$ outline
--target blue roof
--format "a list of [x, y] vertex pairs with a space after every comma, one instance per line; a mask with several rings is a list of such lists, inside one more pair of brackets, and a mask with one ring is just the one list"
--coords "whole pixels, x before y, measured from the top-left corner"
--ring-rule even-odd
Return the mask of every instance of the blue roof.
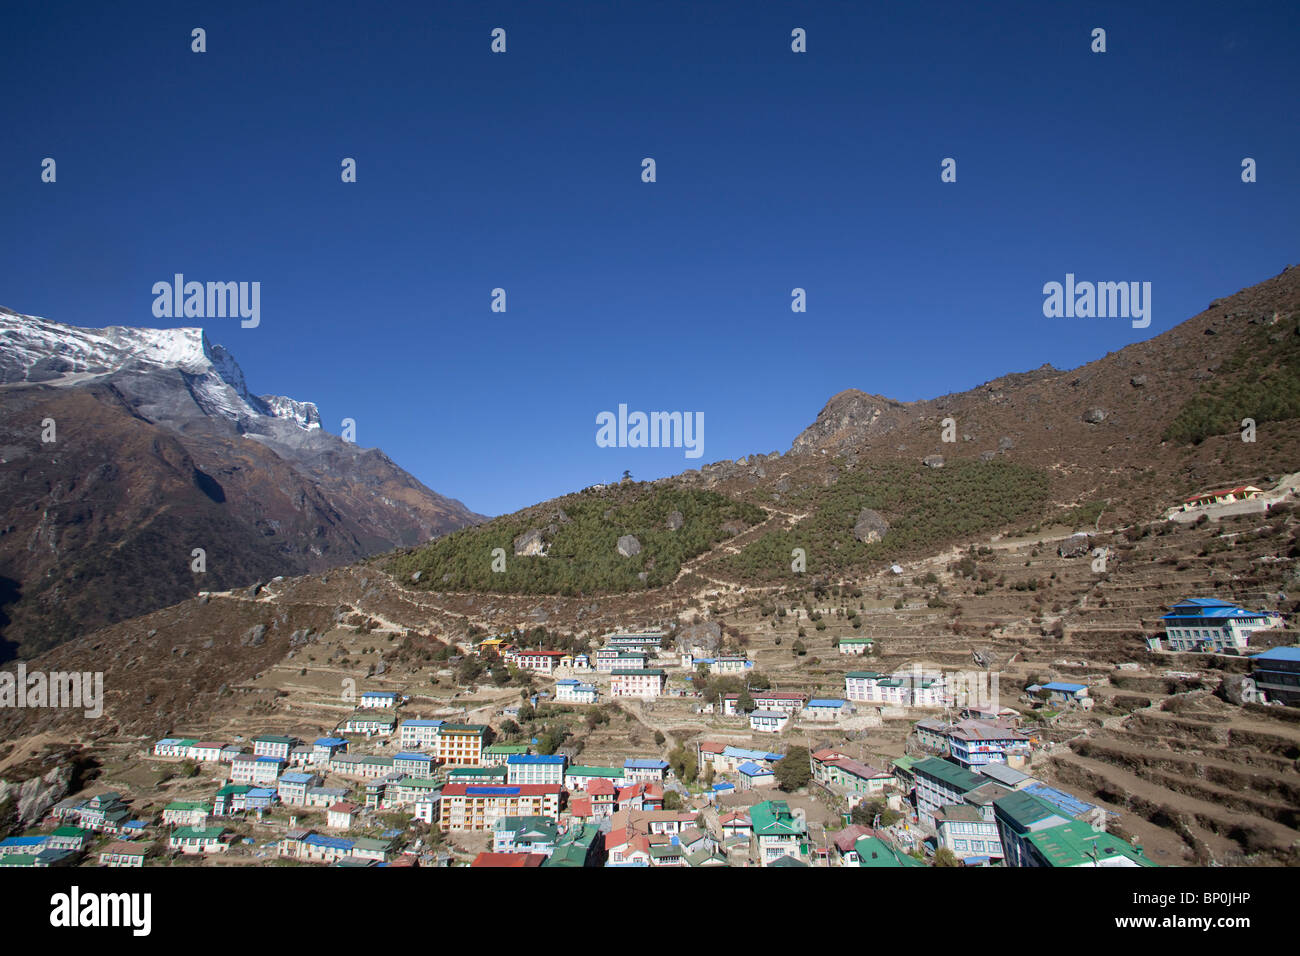
[[669, 765], [666, 761], [649, 759], [626, 759], [624, 765], [624, 769], [655, 769], [662, 770], [667, 769]]
[[1300, 647], [1276, 647], [1269, 650], [1251, 657], [1252, 660], [1268, 660], [1291, 661], [1300, 662]]
[[757, 761], [771, 761], [781, 759], [783, 755], [770, 753], [759, 750], [740, 748], [729, 745], [724, 747], [723, 755], [727, 757]]
[[563, 679], [555, 681], [557, 685], [575, 685], [579, 683], [577, 679]]
[[1162, 616], [1162, 620], [1196, 619], [1209, 620], [1239, 617], [1255, 617], [1271, 613], [1266, 611], [1248, 611], [1237, 605], [1217, 599], [1198, 598], [1181, 601], [1173, 605], [1171, 613]]
[[246, 792], [246, 797], [272, 797], [276, 796], [276, 791], [266, 788], [252, 788]]
[[445, 722], [441, 720], [414, 719], [403, 721], [402, 726], [423, 727], [439, 727]]
[[842, 699], [813, 699], [808, 702], [808, 707], [830, 707], [839, 708], [844, 706], [846, 702]]
[[772, 771], [751, 762], [747, 762], [739, 766], [738, 771], [746, 776], [767, 775], [772, 775]]
[[317, 834], [311, 834], [304, 838], [302, 842], [313, 845], [342, 850], [351, 850], [354, 845], [354, 841], [341, 838], [329, 837]]
[[396, 698], [396, 692], [372, 691], [367, 691], [362, 694], [363, 697], [387, 697]]
[[394, 755], [393, 760], [414, 760], [426, 762], [432, 762], [433, 758], [431, 755], [425, 754], [406, 752], [402, 752]]
[[0, 840], [0, 846], [10, 847], [25, 846], [34, 846], [43, 845], [49, 837], [46, 836], [37, 836], [33, 837], [10, 837]]
[[1042, 685], [1042, 689], [1053, 691], [1058, 691], [1072, 693], [1087, 689], [1088, 685], [1062, 682], [1053, 682]]
[[520, 794], [520, 786], [466, 786], [466, 796], [508, 796]]
[[1042, 784], [1034, 784], [1024, 788], [1023, 792], [1029, 793], [1048, 803], [1073, 818], [1078, 818], [1092, 809], [1094, 805], [1082, 801], [1064, 792]]
[[308, 784], [314, 779], [312, 774], [292, 772], [294, 773], [284, 773], [280, 779], [280, 782], [287, 782], [293, 784]]
[[331, 747], [345, 745], [348, 743], [345, 739], [334, 737], [322, 737], [314, 740], [314, 746]]
[[566, 761], [563, 755], [543, 755], [521, 754], [513, 754], [507, 757], [507, 763], [512, 764], [545, 764], [549, 765], [558, 764], [562, 764]]
[[714, 784], [712, 789], [715, 791], [720, 791], [733, 790], [736, 788], [734, 784], [727, 782], [723, 782]]

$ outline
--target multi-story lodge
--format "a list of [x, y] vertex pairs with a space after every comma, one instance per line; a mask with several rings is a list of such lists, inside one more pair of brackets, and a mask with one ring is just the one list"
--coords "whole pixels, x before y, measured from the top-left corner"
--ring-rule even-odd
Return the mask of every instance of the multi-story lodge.
[[563, 679], [556, 682], [555, 701], [559, 703], [574, 703], [593, 704], [598, 701], [598, 691], [595, 685], [582, 683], [575, 679]]
[[449, 783], [443, 788], [439, 805], [439, 826], [445, 832], [453, 830], [492, 830], [497, 821], [508, 816], [530, 816], [558, 818], [562, 788], [559, 784], [487, 786]]
[[285, 761], [271, 756], [258, 756], [254, 754], [242, 754], [231, 762], [231, 781], [237, 784], [271, 785], [276, 783], [285, 765]]
[[508, 784], [549, 784], [562, 785], [564, 781], [566, 761], [563, 755], [541, 755], [519, 754], [510, 756], [506, 763]]
[[666, 672], [661, 669], [622, 669], [611, 672], [611, 695], [616, 698], [621, 697], [632, 697], [646, 699], [653, 699], [662, 695], [666, 682]]
[[399, 731], [399, 744], [403, 749], [432, 747], [436, 746], [439, 729], [444, 722], [440, 720], [431, 720], [416, 719], [402, 721]]
[[986, 778], [941, 758], [929, 758], [913, 764], [912, 769], [915, 781], [916, 804], [918, 817], [922, 823], [930, 827], [935, 827], [935, 814], [942, 806], [963, 803], [966, 795], [990, 781]]
[[274, 735], [261, 735], [252, 738], [255, 756], [265, 756], [277, 758], [287, 762], [292, 748], [300, 742], [294, 737]]
[[1267, 699], [1293, 706], [1300, 705], [1300, 647], [1276, 647], [1263, 653], [1251, 656], [1252, 675], [1258, 691], [1266, 695]]
[[1148, 642], [1154, 650], [1219, 653], [1229, 650], [1240, 652], [1248, 647], [1250, 634], [1260, 630], [1282, 627], [1284, 622], [1280, 614], [1268, 610], [1249, 611], [1228, 602], [1212, 598], [1193, 598], [1176, 603], [1162, 618], [1165, 630], [1164, 647], [1158, 637], [1150, 638]]
[[608, 647], [595, 650], [595, 668], [598, 673], [611, 673], [616, 670], [623, 669], [642, 669], [648, 665], [649, 657], [644, 651], [634, 651]]
[[562, 651], [550, 651], [538, 650], [536, 651], [519, 651], [515, 656], [515, 661], [518, 667], [537, 673], [548, 675], [566, 663], [572, 664], [572, 655]]
[[455, 766], [477, 766], [481, 764], [487, 729], [486, 725], [442, 723], [434, 745], [434, 755], [446, 765]]
[[953, 703], [946, 675], [939, 673], [930, 674], [906, 672], [900, 672], [890, 676], [868, 671], [853, 671], [845, 675], [846, 698], [851, 701], [867, 702], [887, 706], [925, 708], [940, 707]]

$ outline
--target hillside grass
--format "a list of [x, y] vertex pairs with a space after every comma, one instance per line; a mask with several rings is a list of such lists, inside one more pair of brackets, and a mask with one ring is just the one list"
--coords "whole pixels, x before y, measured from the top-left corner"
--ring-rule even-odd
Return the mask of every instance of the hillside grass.
[[[995, 530], [1015, 520], [1041, 513], [1047, 503], [1050, 483], [1045, 471], [1003, 461], [957, 460], [940, 469], [901, 463], [883, 463], [845, 473], [832, 486], [805, 490], [789, 504], [812, 514], [794, 528], [766, 534], [720, 564], [745, 581], [758, 583], [792, 579], [792, 550], [800, 547], [806, 551], [806, 574], [839, 576], [927, 551], [953, 541]], [[868, 544], [856, 540], [853, 527], [862, 508], [878, 510], [891, 526], [882, 540]]]
[[[1162, 440], [1185, 444], [1197, 444], [1212, 436], [1229, 434], [1241, 431], [1243, 419], [1252, 418], [1257, 426], [1265, 423], [1300, 418], [1300, 330], [1297, 326], [1300, 312], [1294, 312], [1274, 325], [1252, 326], [1238, 350], [1220, 369], [1218, 375], [1184, 404], [1162, 435]], [[1269, 337], [1278, 331], [1284, 335], [1280, 342], [1270, 342]]]
[[[663, 586], [675, 579], [683, 563], [731, 536], [722, 527], [732, 521], [747, 528], [767, 517], [763, 509], [710, 491], [657, 487], [642, 483], [587, 490], [447, 535], [415, 551], [393, 557], [388, 569], [406, 583], [416, 571], [422, 578], [413, 586], [431, 590], [464, 590], [521, 594], [573, 595], [633, 591]], [[514, 553], [514, 539], [531, 530], [541, 530], [549, 549], [545, 556], [519, 556]], [[633, 534], [643, 547], [639, 554], [627, 558], [617, 552], [618, 537]], [[505, 572], [492, 571], [493, 550], [505, 550]], [[666, 521], [673, 510], [682, 513], [683, 527], [671, 531]]]

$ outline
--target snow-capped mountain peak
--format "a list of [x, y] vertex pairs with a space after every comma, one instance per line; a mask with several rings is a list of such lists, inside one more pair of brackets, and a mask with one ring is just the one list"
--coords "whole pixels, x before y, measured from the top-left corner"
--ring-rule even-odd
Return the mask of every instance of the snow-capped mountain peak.
[[176, 370], [184, 374], [191, 394], [204, 413], [246, 424], [259, 417], [281, 418], [307, 431], [321, 427], [316, 405], [279, 396], [257, 397], [249, 391], [242, 369], [224, 346], [212, 344], [201, 328], [152, 329], [113, 326], [100, 329], [80, 328], [0, 308], [0, 385], [24, 382], [58, 385], [73, 384], [124, 371], [146, 371], [150, 367]]

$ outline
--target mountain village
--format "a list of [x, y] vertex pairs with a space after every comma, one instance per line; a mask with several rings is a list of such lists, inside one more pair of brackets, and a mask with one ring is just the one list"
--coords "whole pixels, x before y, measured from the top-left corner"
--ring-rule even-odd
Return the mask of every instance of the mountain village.
[[[839, 637], [831, 643], [843, 670], [839, 696], [817, 696], [773, 686], [744, 654], [703, 655], [665, 629], [606, 633], [592, 653], [529, 647], [517, 632], [458, 643], [453, 660], [479, 659], [490, 680], [492, 667], [530, 675], [540, 683], [515, 703], [475, 709], [475, 720], [424, 716], [410, 694], [377, 686], [358, 691], [354, 709], [328, 735], [248, 732], [219, 739], [178, 733], [146, 743], [138, 757], [184, 791], [164, 801], [107, 790], [70, 797], [51, 806], [39, 826], [0, 841], [0, 867], [211, 865], [682, 867], [934, 866], [1157, 867], [1121, 814], [1039, 776], [1064, 726], [1094, 710], [1098, 686], [1059, 678], [1008, 689], [989, 669], [910, 666], [886, 672], [871, 669], [878, 654], [874, 637]], [[1259, 637], [1286, 625], [1279, 615], [1199, 596], [1175, 602], [1146, 646], [1153, 651], [1231, 656], [1248, 664], [1233, 693], [1238, 704], [1300, 705], [1300, 647], [1259, 648]], [[663, 733], [619, 762], [595, 764], [552, 740], [501, 740], [520, 718], [558, 707], [574, 712], [666, 729], [693, 720], [700, 730], [667, 754]], [[886, 723], [907, 727], [899, 753], [865, 752], [858, 739]], [[711, 678], [735, 678], [741, 690], [704, 697]]]

